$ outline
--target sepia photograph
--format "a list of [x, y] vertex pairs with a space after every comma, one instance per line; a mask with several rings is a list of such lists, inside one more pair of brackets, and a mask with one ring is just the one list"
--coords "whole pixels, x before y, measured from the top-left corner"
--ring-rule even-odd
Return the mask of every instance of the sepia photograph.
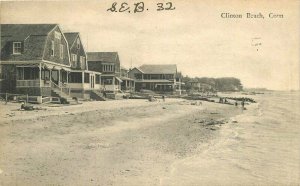
[[0, 1], [0, 186], [203, 186], [250, 186], [254, 185], [269, 186], [300, 186], [300, 0], [201, 0], [62, 0], [26, 0], [22, 1]]

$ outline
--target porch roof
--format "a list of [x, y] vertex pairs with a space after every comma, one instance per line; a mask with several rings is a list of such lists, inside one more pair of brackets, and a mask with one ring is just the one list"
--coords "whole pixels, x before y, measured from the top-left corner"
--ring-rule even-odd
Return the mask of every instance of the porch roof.
[[31, 63], [29, 62], [27, 63], [18, 63], [17, 62], [16, 67], [31, 67], [31, 68], [35, 67], [39, 67], [41, 64], [41, 68], [52, 70], [59, 70], [70, 71], [70, 69], [66, 67], [58, 65], [48, 64], [48, 63], [32, 62]]
[[85, 70], [73, 70], [72, 68], [71, 72], [79, 72], [92, 73], [100, 75], [102, 74], [100, 72]]
[[123, 82], [119, 77], [115, 77], [119, 82]]
[[120, 77], [120, 79], [130, 81], [134, 81], [134, 79], [127, 77]]
[[156, 80], [154, 79], [150, 80], [134, 80], [137, 82], [146, 83], [150, 82], [148, 83], [173, 83], [173, 82], [169, 80], [157, 79]]
[[43, 64], [57, 66], [64, 68], [69, 68], [70, 66], [63, 64], [61, 64], [45, 60], [34, 60], [18, 61], [1, 61], [0, 59], [0, 64], [8, 64], [21, 65], [36, 64]]

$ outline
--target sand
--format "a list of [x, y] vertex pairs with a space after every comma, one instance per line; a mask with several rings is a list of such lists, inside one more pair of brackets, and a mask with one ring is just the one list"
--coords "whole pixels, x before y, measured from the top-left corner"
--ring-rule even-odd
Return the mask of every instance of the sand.
[[17, 111], [19, 104], [9, 103], [5, 105], [1, 102], [0, 147], [0, 185], [141, 185], [168, 185], [166, 181], [172, 173], [175, 164], [181, 160], [203, 153], [209, 146], [213, 146], [220, 133], [222, 126], [231, 124], [229, 118], [241, 113], [241, 109], [233, 106], [214, 103], [204, 102], [202, 106], [192, 105], [194, 101], [187, 101], [179, 99], [167, 99], [166, 102], [149, 102], [145, 100], [121, 100], [102, 102], [85, 102], [80, 105], [57, 107], [41, 106], [45, 110], [31, 111]]

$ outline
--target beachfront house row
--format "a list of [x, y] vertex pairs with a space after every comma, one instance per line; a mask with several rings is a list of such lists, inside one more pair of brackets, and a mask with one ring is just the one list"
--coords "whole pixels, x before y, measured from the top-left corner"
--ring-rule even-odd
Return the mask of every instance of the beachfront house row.
[[117, 52], [87, 52], [88, 65], [88, 69], [101, 73], [101, 83], [103, 90], [107, 92], [116, 93], [121, 91], [121, 82], [122, 84], [121, 75], [120, 62], [119, 57]]
[[[0, 92], [17, 93], [17, 94], [28, 95], [31, 97], [31, 101], [40, 103], [47, 102], [54, 97], [64, 98], [68, 102], [72, 102], [72, 93], [71, 89], [78, 83], [84, 83], [91, 88], [95, 87], [89, 82], [91, 81], [89, 72], [87, 70], [86, 61], [85, 63], [86, 57], [84, 50], [77, 50], [77, 57], [82, 62], [72, 66], [70, 60], [71, 56], [70, 52], [74, 52], [72, 46], [70, 51], [69, 48], [69, 43], [58, 24], [1, 24], [1, 49], [0, 64], [1, 70], [0, 75], [1, 79]], [[79, 36], [76, 36], [74, 40], [74, 45], [81, 47], [83, 49]], [[73, 75], [80, 70], [81, 76]], [[94, 72], [91, 74], [99, 74]], [[70, 43], [73, 41], [70, 38]]]
[[129, 71], [129, 78], [131, 78], [135, 80], [135, 89], [136, 91], [140, 91], [143, 89], [150, 90], [154, 91], [158, 93], [169, 94], [181, 94], [181, 80], [180, 73], [178, 73], [177, 69], [177, 65], [173, 64], [165, 65], [158, 64], [156, 65], [143, 65], [137, 68], [137, 67], [134, 68]]

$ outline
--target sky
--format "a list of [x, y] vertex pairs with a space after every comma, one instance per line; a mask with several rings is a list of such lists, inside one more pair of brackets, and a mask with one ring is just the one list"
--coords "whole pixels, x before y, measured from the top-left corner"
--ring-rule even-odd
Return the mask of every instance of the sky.
[[[125, 0], [116, 2], [118, 8], [123, 1], [129, 4], [131, 12], [110, 12], [106, 10], [111, 7], [114, 0], [104, 1], [49, 1], [1, 2], [0, 20], [1, 24], [38, 23], [58, 23], [64, 32], [79, 32], [86, 51], [95, 52], [118, 52], [122, 66], [127, 68], [139, 66], [143, 64], [177, 64], [178, 70], [191, 77], [238, 77], [246, 88], [259, 88], [263, 87], [274, 90], [284, 90], [299, 89], [300, 33], [300, 8], [300, 1], [296, 0], [284, 1], [237, 1], [233, 0], [223, 1], [216, 0], [212, 1], [162, 0], [145, 0], [145, 11], [138, 13], [133, 13], [134, 3], [142, 1]], [[164, 3], [165, 8], [167, 2], [171, 2], [175, 10], [156, 11], [158, 2]], [[221, 13], [242, 14], [243, 18], [222, 18]], [[246, 13], [263, 14], [265, 18], [246, 18]], [[283, 18], [269, 18], [269, 13], [284, 15]]]

